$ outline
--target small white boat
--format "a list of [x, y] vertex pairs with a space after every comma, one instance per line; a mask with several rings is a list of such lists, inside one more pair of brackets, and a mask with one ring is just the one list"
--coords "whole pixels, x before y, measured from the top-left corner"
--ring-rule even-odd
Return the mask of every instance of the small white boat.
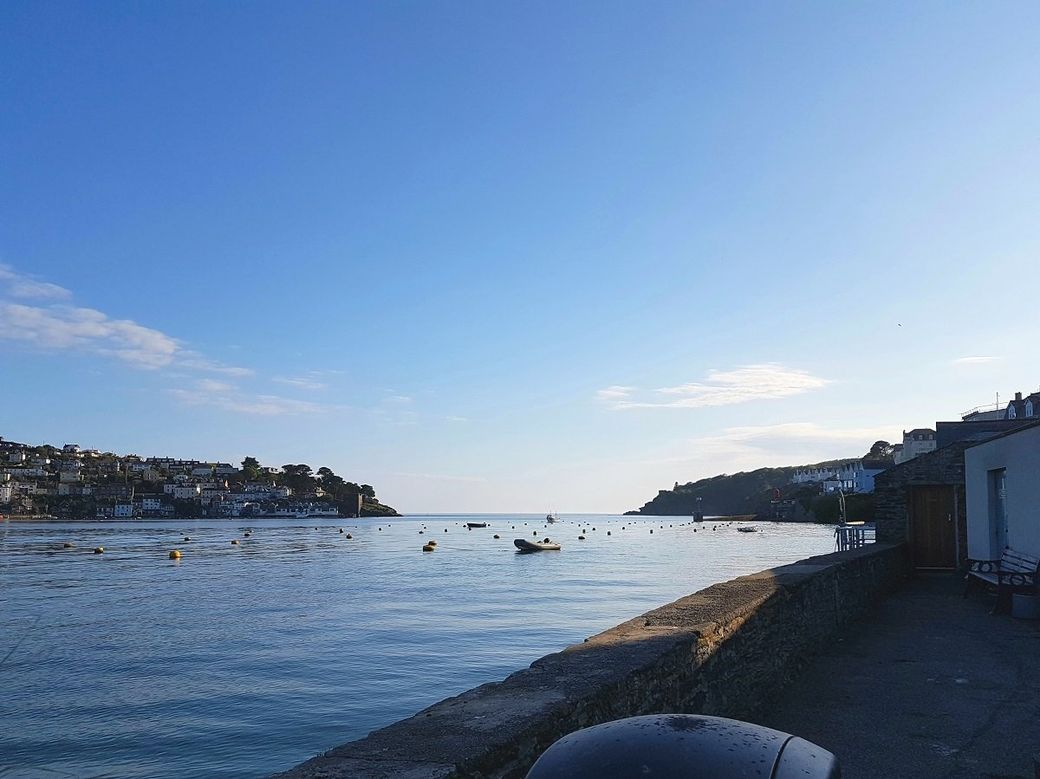
[[520, 552], [557, 551], [561, 550], [561, 545], [552, 541], [547, 538], [542, 541], [531, 541], [522, 538], [514, 539], [514, 544]]

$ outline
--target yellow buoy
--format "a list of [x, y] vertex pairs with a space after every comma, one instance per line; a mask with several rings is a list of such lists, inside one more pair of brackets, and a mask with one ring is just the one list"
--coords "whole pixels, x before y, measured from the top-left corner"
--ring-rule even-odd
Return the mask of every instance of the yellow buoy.
[[177, 550], [171, 550], [169, 553], [169, 559], [175, 560], [181, 558], [181, 552]]
[[100, 546], [94, 549], [94, 554], [100, 554], [104, 553], [104, 547]]
[[435, 550], [435, 546], [431, 544], [424, 544], [422, 548], [422, 551], [427, 552], [431, 552]]

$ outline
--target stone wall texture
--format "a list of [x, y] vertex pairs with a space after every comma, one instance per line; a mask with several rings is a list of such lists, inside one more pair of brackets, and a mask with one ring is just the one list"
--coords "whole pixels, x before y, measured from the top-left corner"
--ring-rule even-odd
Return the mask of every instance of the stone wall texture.
[[959, 441], [937, 450], [919, 456], [879, 473], [875, 478], [875, 514], [876, 536], [879, 541], [889, 543], [904, 543], [910, 541], [910, 489], [915, 486], [945, 485], [954, 487], [955, 512], [957, 525], [958, 559], [963, 566], [967, 559], [967, 536], [964, 451], [976, 441]]
[[662, 712], [699, 713], [747, 719], [779, 691], [810, 655], [840, 629], [900, 583], [906, 574], [904, 547], [880, 543], [856, 550], [811, 558], [713, 586], [645, 614], [538, 661], [498, 683], [487, 684], [440, 702], [414, 716], [323, 754], [279, 776], [285, 779], [348, 777], [358, 779], [519, 779], [552, 742], [575, 730], [622, 717]]

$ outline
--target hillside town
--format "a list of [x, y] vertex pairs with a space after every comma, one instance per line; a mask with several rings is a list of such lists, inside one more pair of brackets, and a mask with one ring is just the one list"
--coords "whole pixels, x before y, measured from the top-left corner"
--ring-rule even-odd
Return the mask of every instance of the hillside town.
[[279, 517], [286, 518], [379, 516], [396, 514], [393, 509], [380, 503], [371, 485], [348, 482], [326, 467], [313, 472], [308, 465], [264, 466], [249, 456], [238, 467], [227, 462], [115, 454], [68, 443], [60, 447], [13, 442], [0, 437], [0, 514], [71, 519], [120, 519], [190, 517], [238, 518], [243, 517]]

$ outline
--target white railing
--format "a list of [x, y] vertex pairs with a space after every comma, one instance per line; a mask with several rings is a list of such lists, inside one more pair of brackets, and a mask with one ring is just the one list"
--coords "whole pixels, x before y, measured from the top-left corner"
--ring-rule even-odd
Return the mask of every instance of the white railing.
[[862, 522], [854, 522], [840, 525], [835, 528], [835, 543], [836, 551], [845, 551], [860, 548], [869, 543], [874, 543], [876, 539], [875, 534], [875, 527]]
[[962, 419], [965, 417], [978, 413], [982, 413], [1000, 411], [1003, 409], [1003, 405], [999, 403], [992, 404], [988, 404], [975, 407], [961, 414]]

